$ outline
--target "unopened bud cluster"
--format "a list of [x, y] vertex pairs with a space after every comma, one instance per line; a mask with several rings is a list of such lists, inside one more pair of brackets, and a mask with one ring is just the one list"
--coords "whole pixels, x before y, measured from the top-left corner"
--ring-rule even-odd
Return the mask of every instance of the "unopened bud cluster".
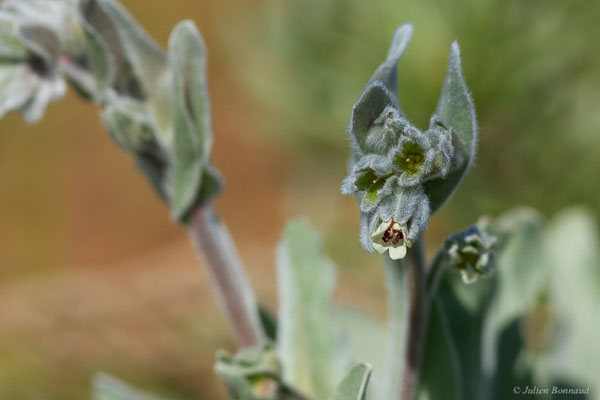
[[459, 272], [464, 282], [468, 284], [473, 283], [482, 278], [490, 276], [492, 269], [494, 258], [493, 248], [496, 241], [495, 237], [490, 235], [482, 224], [477, 225], [473, 225], [463, 232], [458, 233], [447, 239], [445, 244], [446, 254], [446, 263], [452, 268]]

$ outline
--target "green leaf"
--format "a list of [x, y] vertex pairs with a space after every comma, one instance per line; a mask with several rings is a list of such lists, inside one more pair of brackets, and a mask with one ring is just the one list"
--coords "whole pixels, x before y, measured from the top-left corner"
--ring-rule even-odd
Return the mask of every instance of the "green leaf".
[[333, 318], [340, 334], [338, 341], [340, 345], [338, 351], [343, 355], [347, 355], [348, 359], [343, 361], [347, 364], [351, 365], [362, 360], [372, 365], [374, 370], [371, 387], [375, 386], [380, 387], [380, 375], [382, 375], [385, 367], [386, 344], [387, 336], [385, 324], [372, 316], [364, 312], [353, 308], [341, 306], [335, 306]]
[[501, 331], [514, 320], [523, 316], [528, 310], [532, 308], [546, 282], [547, 273], [544, 269], [542, 242], [543, 217], [532, 209], [520, 208], [508, 212], [500, 216], [494, 223], [507, 237], [503, 241], [497, 258], [496, 269], [498, 288], [493, 304], [495, 330]]
[[209, 100], [206, 82], [206, 53], [204, 43], [192, 21], [184, 21], [176, 26], [169, 41], [169, 64], [173, 74], [173, 81], [171, 99], [172, 114], [174, 118], [173, 167], [173, 194], [171, 203], [173, 218], [180, 219], [185, 217], [191, 207], [196, 201], [202, 185], [203, 168], [207, 164], [212, 142]]
[[[429, 397], [422, 398], [439, 399], [453, 398], [460, 399], [480, 399], [485, 398], [489, 385], [489, 371], [487, 367], [487, 359], [489, 355], [484, 352], [489, 338], [484, 329], [492, 295], [493, 279], [486, 279], [470, 285], [465, 285], [457, 275], [448, 271], [442, 279], [435, 297], [435, 302], [439, 315], [432, 320], [433, 327], [438, 323], [444, 332], [444, 338], [440, 333], [430, 330], [430, 334], [435, 336], [429, 338], [443, 355], [440, 359], [448, 365], [452, 364], [453, 374], [439, 371], [439, 366], [430, 364], [436, 364], [435, 353], [426, 358], [423, 366], [424, 371], [431, 370], [426, 381], [430, 382], [428, 386]], [[450, 385], [452, 379], [455, 383], [448, 387], [448, 393], [445, 397], [441, 388], [435, 386], [442, 380]], [[437, 372], [444, 375], [436, 376]]]
[[[133, 72], [142, 92], [142, 96], [148, 103], [150, 114], [160, 135], [157, 137], [163, 147], [168, 147], [171, 139], [171, 119], [169, 103], [170, 85], [170, 77], [168, 72], [166, 55], [139, 25], [131, 15], [118, 3], [112, 0], [88, 0], [93, 4], [97, 4], [108, 18], [99, 17], [97, 27], [102, 26], [105, 33], [104, 38], [108, 48], [113, 49], [117, 55], [121, 48]], [[114, 44], [116, 39], [119, 44]]]
[[462, 368], [449, 325], [448, 316], [437, 300], [433, 302], [430, 316], [422, 363], [420, 386], [417, 400], [458, 400], [463, 399], [462, 388]]
[[264, 331], [267, 338], [272, 341], [275, 342], [277, 338], [277, 324], [275, 315], [266, 307], [262, 305], [259, 305], [258, 310], [259, 315], [260, 323]]
[[91, 70], [95, 78], [98, 92], [102, 93], [105, 88], [112, 87], [120, 93], [138, 98], [142, 97], [133, 71], [124, 49], [115, 24], [97, 0], [81, 0], [79, 6], [80, 20], [86, 36], [86, 48]]
[[451, 197], [472, 165], [476, 151], [478, 130], [474, 106], [464, 79], [462, 69], [458, 42], [453, 42], [451, 47], [447, 73], [435, 113], [454, 131], [458, 140], [454, 140], [455, 163], [447, 177], [430, 180], [424, 184], [426, 193], [430, 201], [432, 214]]
[[380, 65], [371, 78], [371, 82], [378, 81], [382, 83], [391, 93], [396, 94], [398, 89], [397, 76], [397, 65], [405, 51], [411, 38], [413, 29], [411, 24], [403, 24], [395, 31], [388, 53], [386, 60]]
[[92, 398], [95, 400], [161, 400], [162, 398], [146, 393], [137, 389], [132, 386], [121, 381], [109, 375], [103, 373], [99, 373], [94, 376], [92, 386]]
[[534, 354], [535, 377], [545, 384], [551, 384], [556, 381], [571, 382], [577, 387], [590, 387], [590, 394], [600, 392], [600, 382], [597, 378], [597, 373], [600, 369], [600, 348], [597, 344], [600, 333], [600, 263], [598, 227], [592, 214], [583, 208], [571, 208], [560, 213], [551, 220], [544, 235], [545, 274], [550, 280], [547, 300], [553, 324], [547, 348]]
[[279, 305], [278, 337], [277, 348], [279, 357], [282, 363], [284, 381], [307, 395], [322, 399], [328, 398], [341, 377], [335, 370], [335, 347], [330, 305], [330, 298], [334, 284], [335, 275], [333, 266], [321, 253], [318, 235], [304, 219], [289, 222], [285, 229], [284, 236], [278, 247], [277, 259]]
[[371, 373], [372, 367], [368, 364], [359, 364], [352, 368], [338, 386], [334, 394], [331, 398], [331, 400], [365, 400], [367, 391], [367, 387]]
[[81, 22], [84, 28], [86, 39], [86, 51], [90, 66], [90, 70], [94, 77], [95, 86], [95, 90], [98, 97], [93, 100], [97, 101], [101, 100], [101, 94], [114, 83], [116, 66], [115, 68], [116, 61], [102, 37], [91, 24], [82, 18]]

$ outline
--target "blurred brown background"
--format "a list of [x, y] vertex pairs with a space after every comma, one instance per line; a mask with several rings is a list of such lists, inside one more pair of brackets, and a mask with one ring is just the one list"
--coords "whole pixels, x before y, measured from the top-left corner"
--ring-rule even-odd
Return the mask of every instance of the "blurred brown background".
[[[261, 301], [275, 309], [273, 250], [286, 218], [306, 214], [323, 234], [325, 249], [340, 268], [338, 298], [384, 316], [381, 275], [377, 257], [366, 255], [356, 240], [359, 216], [353, 200], [338, 195], [348, 150], [344, 132], [351, 107], [375, 67], [382, 61], [395, 26], [408, 21], [415, 23], [415, 36], [400, 67], [401, 105], [418, 126], [425, 126], [440, 91], [450, 41], [460, 39], [466, 75], [477, 105], [481, 128], [479, 162], [450, 204], [433, 219], [428, 234], [430, 252], [450, 233], [463, 228], [482, 214], [494, 215], [516, 204], [529, 204], [549, 215], [568, 204], [583, 203], [599, 214], [598, 187], [600, 55], [592, 50], [600, 33], [597, 21], [598, 1], [517, 1], [417, 2], [382, 0], [193, 1], [125, 0], [121, 1], [163, 47], [174, 24], [185, 18], [195, 20], [209, 47], [209, 75], [215, 136], [213, 160], [225, 177], [227, 190], [215, 204], [236, 240]], [[112, 143], [99, 122], [96, 107], [82, 102], [71, 91], [65, 100], [52, 105], [40, 125], [28, 126], [14, 113], [0, 121], [0, 399], [88, 399], [89, 377], [101, 369], [142, 387], [178, 399], [224, 399], [223, 383], [211, 373], [215, 349], [233, 346], [184, 229], [170, 222], [168, 211], [134, 167], [132, 160]]]

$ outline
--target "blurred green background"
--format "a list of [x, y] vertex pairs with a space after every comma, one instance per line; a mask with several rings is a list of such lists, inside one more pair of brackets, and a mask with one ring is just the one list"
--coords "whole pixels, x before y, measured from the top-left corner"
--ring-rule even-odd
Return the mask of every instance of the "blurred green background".
[[[481, 214], [495, 215], [517, 204], [531, 205], [549, 216], [567, 205], [584, 204], [597, 216], [600, 212], [600, 111], [600, 54], [598, 50], [600, 1], [514, 0], [423, 1], [359, 0], [216, 0], [192, 1], [125, 0], [121, 1], [163, 47], [173, 26], [181, 19], [194, 19], [205, 37], [209, 50], [209, 75], [215, 135], [214, 163], [224, 174], [228, 188], [216, 205], [234, 235], [262, 303], [275, 307], [274, 247], [286, 218], [306, 214], [322, 232], [327, 252], [340, 268], [337, 298], [385, 316], [380, 260], [362, 251], [357, 240], [359, 214], [353, 199], [340, 197], [338, 187], [345, 173], [348, 147], [345, 131], [351, 107], [374, 70], [383, 59], [395, 28], [404, 21], [414, 23], [414, 38], [399, 68], [400, 105], [418, 127], [426, 127], [443, 81], [450, 42], [459, 39], [466, 78], [475, 100], [481, 131], [477, 164], [449, 204], [433, 218], [427, 234], [430, 253], [447, 235], [475, 221]], [[133, 162], [112, 144], [99, 122], [96, 108], [81, 101], [71, 92], [64, 101], [51, 106], [41, 124], [29, 127], [14, 113], [0, 121], [0, 399], [88, 399], [88, 382], [92, 371], [103, 370], [174, 399], [224, 399], [222, 383], [211, 373], [216, 348], [233, 346], [184, 230], [170, 223], [167, 209], [133, 167]]]

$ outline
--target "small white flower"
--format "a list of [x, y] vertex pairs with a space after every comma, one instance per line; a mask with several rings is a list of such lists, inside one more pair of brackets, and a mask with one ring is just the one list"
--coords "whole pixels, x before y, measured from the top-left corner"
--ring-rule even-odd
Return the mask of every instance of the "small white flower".
[[407, 247], [410, 247], [411, 243], [407, 238], [407, 228], [392, 219], [392, 220], [382, 222], [371, 236], [373, 240], [372, 247], [377, 253], [382, 254], [389, 250], [389, 255], [391, 259], [396, 260], [404, 258], [407, 252]]

